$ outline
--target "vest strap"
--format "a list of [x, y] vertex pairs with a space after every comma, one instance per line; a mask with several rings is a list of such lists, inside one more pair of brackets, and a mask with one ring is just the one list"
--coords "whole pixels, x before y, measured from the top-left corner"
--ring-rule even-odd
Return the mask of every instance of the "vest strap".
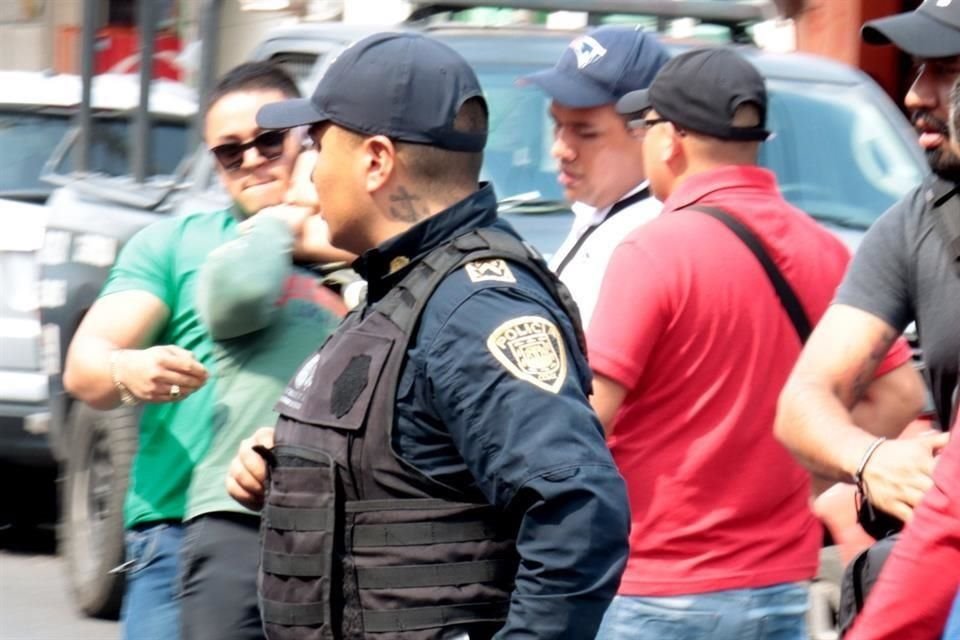
[[389, 511], [420, 510], [446, 510], [466, 507], [475, 509], [480, 512], [493, 514], [494, 510], [490, 505], [476, 503], [454, 502], [437, 498], [428, 498], [424, 499], [405, 499], [401, 500], [389, 499], [359, 500], [349, 500], [344, 503], [344, 513], [355, 513]]
[[509, 600], [500, 602], [480, 603], [379, 611], [364, 610], [362, 615], [365, 633], [394, 632], [433, 628], [457, 624], [483, 622], [499, 622], [505, 620], [509, 607]]
[[482, 582], [492, 582], [508, 579], [514, 575], [515, 569], [512, 563], [506, 560], [488, 560], [484, 561], [453, 563], [439, 565], [414, 565], [367, 568], [356, 568], [359, 589], [386, 589], [461, 585]]
[[330, 575], [330, 563], [327, 557], [321, 554], [289, 554], [267, 551], [263, 551], [261, 557], [262, 570], [267, 573], [285, 576], [308, 577], [318, 577]]
[[328, 509], [313, 509], [281, 507], [267, 503], [264, 510], [263, 517], [265, 525], [271, 529], [285, 531], [325, 531], [330, 529], [330, 515]]
[[448, 523], [442, 522], [384, 524], [380, 525], [356, 525], [353, 530], [352, 547], [369, 547], [410, 546], [482, 540], [496, 537], [497, 531], [493, 523], [482, 521]]
[[261, 598], [259, 603], [263, 622], [285, 626], [319, 626], [325, 622], [325, 602], [314, 602], [295, 604], [282, 602]]

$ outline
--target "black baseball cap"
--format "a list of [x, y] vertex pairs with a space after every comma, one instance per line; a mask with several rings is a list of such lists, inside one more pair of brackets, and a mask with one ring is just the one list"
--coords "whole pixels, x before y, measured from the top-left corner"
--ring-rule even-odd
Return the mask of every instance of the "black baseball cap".
[[893, 44], [905, 52], [915, 57], [924, 59], [948, 57], [960, 55], [960, 0], [925, 0], [916, 10], [870, 21], [864, 24], [861, 32], [864, 41], [870, 44]]
[[554, 67], [521, 78], [521, 83], [534, 83], [559, 104], [573, 108], [589, 108], [614, 103], [629, 91], [647, 88], [660, 69], [670, 59], [667, 51], [654, 35], [643, 31], [639, 27], [617, 26], [602, 26], [574, 39], [563, 52]]
[[[663, 118], [682, 128], [720, 139], [743, 141], [764, 141], [771, 135], [765, 128], [767, 105], [767, 94], [763, 78], [753, 65], [730, 48], [704, 48], [686, 52], [671, 59], [661, 70], [648, 89], [630, 92], [617, 102], [616, 109], [622, 115], [638, 114], [652, 108]], [[753, 103], [760, 112], [760, 124], [750, 127], [734, 126], [733, 121], [737, 108], [746, 103]]]
[[288, 100], [264, 105], [257, 114], [257, 124], [263, 129], [280, 129], [329, 121], [348, 130], [367, 135], [384, 135], [395, 140], [429, 145], [450, 150], [476, 152], [485, 148], [486, 133], [469, 133], [454, 130], [454, 120], [462, 104], [470, 98], [483, 98], [481, 86], [473, 70], [460, 54], [437, 40], [416, 33], [384, 32], [363, 38], [345, 49], [327, 69], [310, 98]]

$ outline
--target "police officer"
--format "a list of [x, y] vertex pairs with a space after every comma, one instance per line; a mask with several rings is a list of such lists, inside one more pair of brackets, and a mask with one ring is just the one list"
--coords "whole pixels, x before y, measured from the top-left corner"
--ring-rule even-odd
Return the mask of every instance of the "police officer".
[[277, 406], [281, 416], [275, 430], [263, 429], [238, 452], [227, 481], [231, 495], [248, 506], [262, 507], [261, 608], [269, 638], [493, 638], [592, 638], [615, 591], [626, 561], [628, 525], [626, 494], [587, 399], [591, 384], [579, 324], [567, 293], [542, 262], [497, 215], [493, 188], [477, 185], [487, 127], [487, 109], [476, 76], [457, 52], [420, 34], [383, 33], [365, 38], [344, 51], [327, 71], [309, 100], [290, 100], [263, 108], [257, 116], [261, 128], [308, 126], [319, 153], [313, 177], [333, 245], [362, 255], [354, 265], [368, 283], [368, 299], [296, 373]]

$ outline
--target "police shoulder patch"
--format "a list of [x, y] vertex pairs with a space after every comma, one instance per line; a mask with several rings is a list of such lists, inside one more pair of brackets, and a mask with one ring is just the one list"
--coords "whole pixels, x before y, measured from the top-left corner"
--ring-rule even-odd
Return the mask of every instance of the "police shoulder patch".
[[554, 323], [540, 316], [522, 316], [507, 321], [498, 326], [487, 338], [487, 347], [499, 363], [517, 378], [531, 383], [540, 388], [552, 393], [558, 393], [566, 377], [567, 368], [565, 348], [561, 333]]
[[501, 259], [488, 259], [484, 260], [476, 260], [466, 264], [465, 267], [467, 274], [471, 281], [475, 283], [487, 281], [496, 281], [510, 283], [517, 283], [516, 279], [505, 260]]

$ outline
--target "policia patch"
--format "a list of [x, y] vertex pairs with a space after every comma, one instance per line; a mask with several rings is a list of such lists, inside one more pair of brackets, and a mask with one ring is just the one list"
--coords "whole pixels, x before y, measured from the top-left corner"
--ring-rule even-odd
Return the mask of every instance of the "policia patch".
[[476, 260], [465, 265], [466, 272], [472, 283], [476, 283], [486, 281], [496, 281], [510, 283], [516, 283], [516, 279], [505, 260], [499, 259], [492, 259], [490, 260]]
[[523, 316], [506, 321], [496, 328], [487, 339], [487, 347], [497, 360], [513, 375], [519, 379], [529, 382], [551, 393], [557, 393], [566, 377], [567, 367], [564, 344], [559, 329], [550, 321], [540, 316]]

